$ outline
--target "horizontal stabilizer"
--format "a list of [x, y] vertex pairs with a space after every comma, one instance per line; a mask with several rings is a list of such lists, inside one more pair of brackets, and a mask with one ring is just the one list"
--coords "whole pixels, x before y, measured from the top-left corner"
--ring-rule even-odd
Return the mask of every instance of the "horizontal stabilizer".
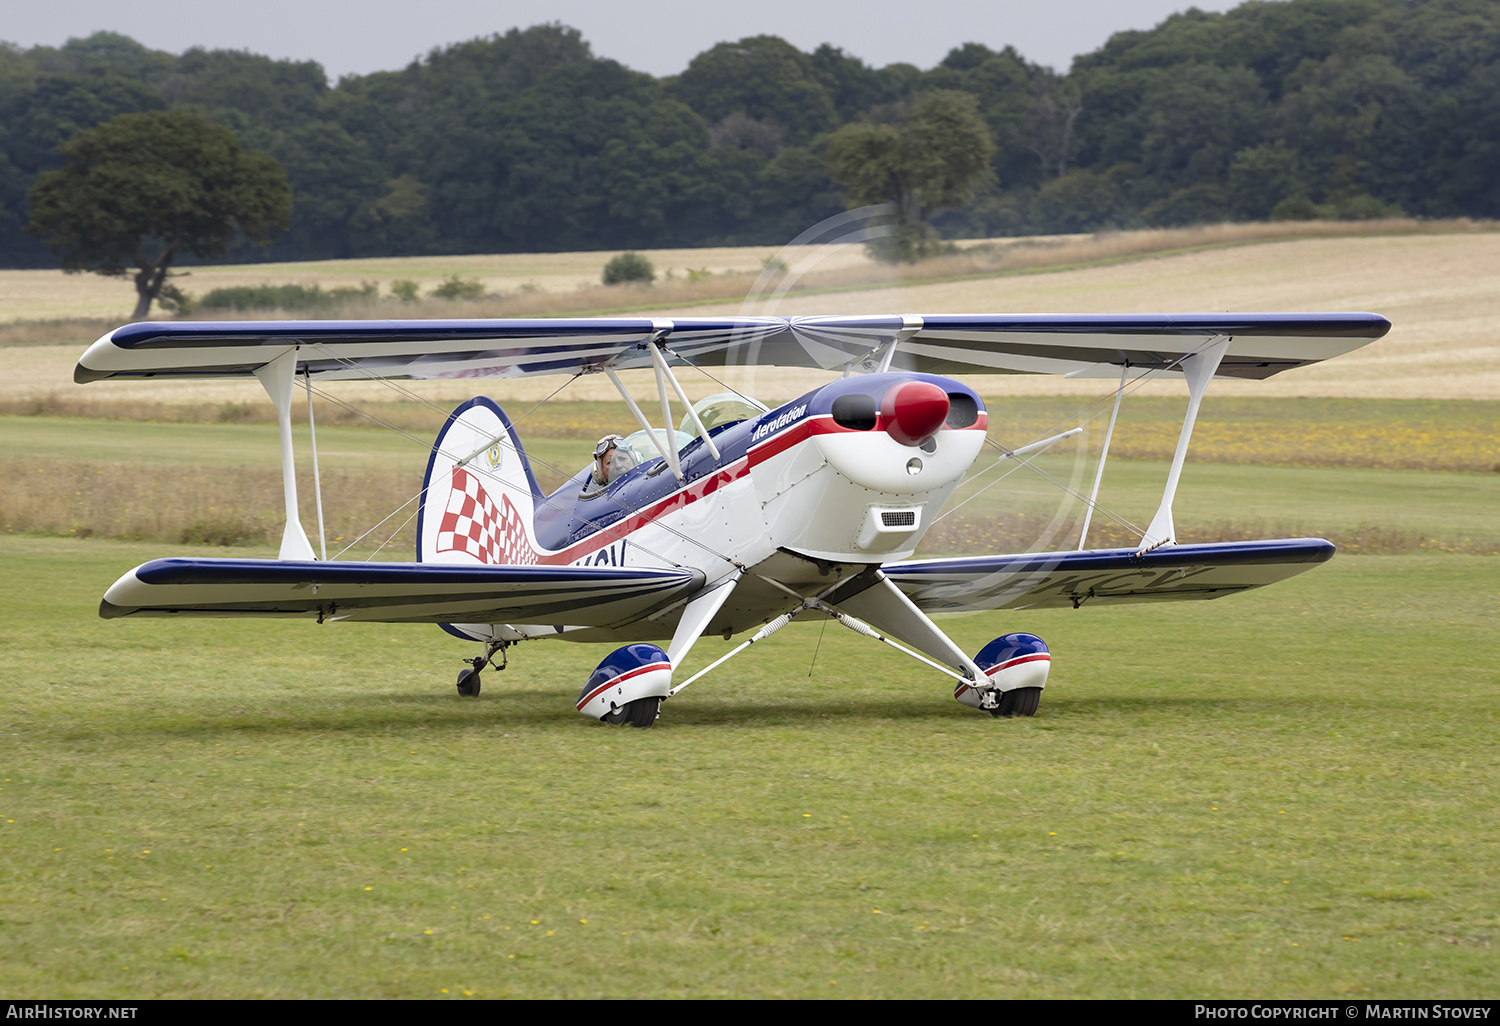
[[883, 572], [926, 613], [1035, 608], [1214, 598], [1278, 582], [1312, 568], [1333, 556], [1335, 545], [1323, 539], [1300, 538], [1188, 545], [1167, 545], [1138, 556], [1135, 549], [1109, 549], [910, 561], [884, 565]]
[[344, 561], [299, 561], [205, 558], [155, 559], [122, 576], [106, 593], [99, 610], [104, 619], [129, 616], [300, 617], [376, 622], [551, 623], [605, 628], [640, 618], [703, 585], [703, 574], [692, 570], [602, 567], [472, 566]]
[[75, 381], [149, 377], [248, 377], [281, 354], [295, 351], [297, 372], [318, 380], [385, 378], [434, 379], [576, 374], [608, 365], [613, 371], [653, 366], [644, 341], [655, 338], [698, 366], [744, 365], [842, 369], [862, 361], [890, 360], [889, 369], [939, 374], [1020, 373], [1118, 377], [1120, 367], [1177, 372], [1181, 360], [1223, 336], [1231, 339], [1216, 373], [1220, 376], [1257, 379], [1343, 354], [1386, 335], [1390, 321], [1374, 313], [1221, 313], [1217, 314], [1037, 315], [950, 315], [676, 318], [571, 318], [495, 320], [142, 322], [123, 326], [102, 337], [83, 354], [75, 370]]

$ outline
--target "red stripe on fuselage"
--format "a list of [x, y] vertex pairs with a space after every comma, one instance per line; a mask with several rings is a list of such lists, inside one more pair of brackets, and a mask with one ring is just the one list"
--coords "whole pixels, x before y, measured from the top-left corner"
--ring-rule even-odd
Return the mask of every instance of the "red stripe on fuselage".
[[720, 488], [746, 475], [749, 471], [749, 466], [744, 457], [734, 463], [664, 498], [644, 509], [598, 529], [597, 533], [560, 551], [540, 554], [540, 563], [547, 565], [569, 564], [628, 536], [662, 516], [675, 511], [711, 494]]
[[[710, 475], [669, 495], [640, 511], [599, 529], [598, 533], [555, 553], [539, 553], [539, 562], [545, 565], [569, 564], [626, 537], [657, 519], [706, 497], [724, 486], [745, 476], [750, 470], [816, 435], [860, 433], [859, 429], [847, 428], [837, 424], [830, 415], [816, 415], [795, 423], [748, 449], [747, 454]], [[976, 423], [965, 428], [945, 430], [983, 431], [987, 430], [987, 413], [980, 413]]]

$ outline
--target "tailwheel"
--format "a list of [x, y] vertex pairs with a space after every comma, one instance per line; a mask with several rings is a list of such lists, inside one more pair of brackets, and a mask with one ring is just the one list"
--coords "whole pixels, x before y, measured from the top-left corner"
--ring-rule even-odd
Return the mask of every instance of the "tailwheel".
[[1043, 689], [1039, 687], [1021, 687], [1002, 693], [996, 707], [990, 710], [991, 715], [996, 718], [1017, 716], [1028, 717], [1034, 716], [1038, 710], [1041, 694]]
[[659, 718], [661, 699], [654, 696], [634, 700], [616, 708], [602, 717], [605, 722], [614, 725], [629, 725], [636, 728], [643, 729], [652, 727]]
[[[456, 685], [458, 694], [462, 697], [478, 697], [481, 686], [480, 672], [490, 665], [500, 672], [506, 669], [508, 661], [506, 651], [511, 643], [506, 641], [493, 641], [487, 644], [483, 655], [476, 658], [462, 660], [469, 666], [458, 674]], [[495, 661], [497, 654], [499, 658]]]

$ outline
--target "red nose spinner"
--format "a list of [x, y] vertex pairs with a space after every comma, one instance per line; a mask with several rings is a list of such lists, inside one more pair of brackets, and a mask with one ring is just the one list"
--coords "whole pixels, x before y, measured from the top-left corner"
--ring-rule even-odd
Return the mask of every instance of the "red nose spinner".
[[946, 419], [949, 409], [949, 397], [940, 387], [928, 382], [910, 381], [899, 384], [887, 391], [882, 401], [881, 416], [884, 429], [893, 438], [904, 445], [915, 446], [938, 430]]

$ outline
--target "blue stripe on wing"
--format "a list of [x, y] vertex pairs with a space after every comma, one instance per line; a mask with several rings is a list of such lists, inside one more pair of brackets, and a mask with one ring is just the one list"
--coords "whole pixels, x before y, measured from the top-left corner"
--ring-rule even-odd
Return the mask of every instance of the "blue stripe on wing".
[[1081, 605], [1212, 598], [1274, 583], [1312, 568], [1332, 557], [1335, 545], [1321, 538], [1296, 538], [1162, 547], [1139, 556], [1130, 548], [924, 560], [887, 564], [882, 571], [925, 612], [1014, 608], [1077, 607]]
[[636, 620], [702, 584], [703, 574], [693, 570], [648, 568], [446, 565], [442, 564], [293, 561], [245, 559], [169, 558], [154, 560], [121, 577], [107, 592], [99, 612], [106, 619], [132, 615], [257, 616], [320, 616], [391, 622], [523, 623], [554, 622], [593, 626]]
[[[515, 376], [586, 371], [609, 359], [616, 368], [647, 365], [642, 342], [668, 327], [667, 345], [693, 361], [707, 366], [756, 365], [836, 369], [868, 355], [903, 329], [903, 317], [840, 317], [616, 318], [577, 318], [494, 320], [237, 322], [144, 322], [119, 328], [91, 346], [75, 368], [75, 381], [147, 376], [249, 376], [270, 357], [262, 352], [300, 344], [299, 364], [314, 377], [378, 376], [404, 378]], [[1294, 366], [1329, 358], [1386, 335], [1390, 321], [1374, 313], [1232, 313], [1222, 314], [1060, 315], [934, 315], [921, 318], [922, 328], [898, 349], [894, 369], [932, 373], [1080, 373], [1096, 367], [1167, 368], [1217, 334], [1234, 337], [1219, 374], [1260, 379]]]

